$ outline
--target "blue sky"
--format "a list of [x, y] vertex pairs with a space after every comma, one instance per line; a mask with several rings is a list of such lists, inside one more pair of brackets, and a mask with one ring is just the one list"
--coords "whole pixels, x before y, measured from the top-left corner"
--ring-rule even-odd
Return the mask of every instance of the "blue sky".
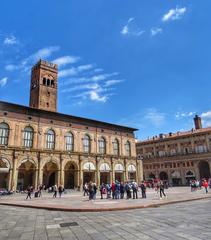
[[0, 100], [28, 105], [29, 99], [30, 67], [40, 58], [59, 63], [59, 112], [106, 121], [138, 128], [137, 138], [142, 139], [161, 133], [165, 133], [191, 129], [193, 125], [192, 120], [195, 112], [202, 116], [204, 126], [211, 126], [211, 98], [210, 94], [211, 82], [211, 39], [210, 16], [211, 0], [200, 1], [192, 0], [102, 0], [44, 0], [23, 0], [19, 1], [1, 0], [0, 9]]

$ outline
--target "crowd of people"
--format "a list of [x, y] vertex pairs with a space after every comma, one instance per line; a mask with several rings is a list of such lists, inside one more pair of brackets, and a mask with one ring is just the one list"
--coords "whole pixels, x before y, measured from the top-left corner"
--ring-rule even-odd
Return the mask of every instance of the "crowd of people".
[[[47, 189], [46, 188], [45, 185], [39, 185], [37, 189], [38, 190], [34, 190], [33, 186], [28, 186], [27, 189], [27, 195], [26, 200], [30, 198], [31, 199], [32, 192], [33, 194], [34, 192], [34, 197], [41, 197], [42, 195], [42, 191]], [[58, 194], [61, 199], [62, 194], [65, 190], [63, 186], [61, 184], [58, 188], [57, 185], [55, 185], [53, 186], [48, 188], [48, 192], [52, 192], [53, 194], [53, 198], [57, 198], [57, 196]]]
[[202, 186], [205, 190], [206, 195], [208, 192], [208, 187], [210, 186], [211, 189], [211, 180], [209, 184], [208, 181], [205, 179], [200, 180], [202, 181], [196, 180], [191, 180], [190, 183], [191, 190], [192, 192], [197, 190], [200, 189], [201, 191]]
[[[127, 182], [123, 183], [116, 180], [116, 181], [111, 184], [107, 184], [103, 183], [99, 186], [99, 190], [101, 198], [102, 199], [106, 198], [107, 199], [111, 199], [109, 198], [116, 199], [125, 199], [123, 198], [130, 199], [138, 199], [138, 193], [140, 190], [141, 194], [141, 198], [146, 198], [146, 190], [147, 188], [145, 182], [143, 182], [139, 185], [135, 182]], [[89, 200], [95, 200], [98, 188], [97, 189], [96, 183], [94, 183], [90, 181], [89, 183], [85, 183], [83, 187], [84, 195], [85, 196], [89, 196]], [[166, 197], [166, 195], [164, 191], [165, 187], [164, 183], [161, 181], [156, 184], [156, 188], [155, 189], [160, 196], [160, 198]]]
[[[99, 191], [101, 199], [138, 199], [138, 192], [141, 192], [141, 198], [146, 198], [147, 196], [146, 192], [147, 188], [153, 188], [160, 198], [166, 197], [165, 189], [167, 189], [169, 185], [166, 181], [158, 181], [152, 182], [150, 186], [147, 182], [142, 181], [140, 185], [135, 182], [120, 182], [116, 180], [116, 181], [111, 184], [107, 183], [102, 183], [98, 188], [95, 182], [90, 181], [89, 183], [85, 183], [83, 187], [83, 195], [89, 197], [89, 200], [95, 200], [98, 191]], [[45, 185], [39, 185], [35, 191], [33, 186], [28, 186], [27, 191], [27, 195], [26, 199], [31, 199], [32, 193], [34, 193], [34, 197], [42, 197], [42, 190], [48, 190], [49, 193], [53, 193], [52, 197], [56, 199], [58, 195], [61, 199], [62, 194], [66, 191], [62, 185], [59, 186], [55, 185], [46, 189]], [[202, 181], [196, 180], [191, 180], [190, 183], [191, 191], [195, 191], [204, 187], [206, 195], [208, 192], [208, 188], [211, 184], [205, 179], [200, 180]]]

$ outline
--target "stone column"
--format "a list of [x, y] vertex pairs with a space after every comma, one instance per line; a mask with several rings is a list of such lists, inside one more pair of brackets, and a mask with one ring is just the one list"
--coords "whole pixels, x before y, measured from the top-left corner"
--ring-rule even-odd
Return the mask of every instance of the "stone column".
[[12, 178], [12, 188], [11, 186], [12, 190], [12, 191], [16, 191], [17, 187], [17, 176], [18, 178], [17, 174], [18, 176], [17, 163], [17, 159], [15, 155], [15, 152], [13, 155], [13, 163]]
[[124, 159], [124, 163], [125, 173], [125, 177], [124, 182], [128, 181], [128, 174], [127, 163], [126, 159]]
[[8, 182], [8, 189], [9, 191], [12, 190], [12, 169], [10, 169], [8, 175], [9, 173]]
[[100, 160], [96, 157], [96, 182], [97, 186], [100, 186], [100, 175], [99, 164]]
[[43, 172], [42, 165], [42, 161], [40, 157], [40, 153], [38, 153], [38, 185], [44, 184], [43, 183]]
[[82, 160], [80, 156], [79, 157], [79, 186], [81, 191], [83, 188], [83, 175], [82, 164]]
[[61, 184], [64, 188], [64, 169], [62, 156], [60, 154], [60, 186]]
[[111, 163], [112, 176], [113, 177], [111, 178], [113, 183], [115, 180], [115, 175], [114, 162], [112, 158]]
[[36, 190], [38, 187], [38, 179], [39, 169], [36, 169], [35, 172], [35, 176], [34, 183], [35, 185], [34, 186]]

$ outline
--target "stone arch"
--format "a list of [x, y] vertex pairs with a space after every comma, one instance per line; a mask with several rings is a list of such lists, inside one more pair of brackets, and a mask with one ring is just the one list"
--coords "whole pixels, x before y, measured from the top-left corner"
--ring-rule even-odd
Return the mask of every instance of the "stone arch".
[[37, 164], [35, 160], [33, 158], [29, 157], [25, 157], [25, 158], [21, 160], [18, 164], [17, 168], [19, 168], [21, 165], [22, 164], [28, 161], [35, 165], [36, 169], [37, 168]]
[[202, 161], [200, 161], [198, 165], [200, 177], [200, 179], [205, 178], [207, 179], [210, 178], [211, 174], [210, 173], [210, 167], [208, 162], [204, 160]]
[[83, 167], [83, 183], [87, 183], [91, 181], [94, 182], [96, 182], [95, 174], [96, 170], [96, 168], [95, 164], [91, 161], [88, 161], [84, 163], [82, 167]]
[[0, 157], [0, 188], [4, 188], [9, 189], [9, 172], [11, 168], [11, 165], [8, 159], [4, 157]]
[[47, 189], [48, 188], [51, 187], [57, 184], [58, 184], [58, 179], [59, 181], [58, 177], [59, 177], [58, 175], [59, 167], [58, 163], [54, 160], [50, 160], [50, 161], [45, 162], [43, 166], [43, 183]]
[[18, 172], [17, 189], [19, 189], [21, 191], [26, 190], [28, 186], [32, 186], [35, 187], [36, 183], [35, 184], [36, 178], [36, 164], [33, 160], [29, 158], [30, 159], [25, 159], [20, 162], [18, 166]]
[[78, 170], [78, 166], [75, 162], [70, 160], [71, 161], [67, 161], [64, 167], [64, 188], [67, 189], [73, 189], [77, 187], [78, 187], [79, 183], [78, 182], [78, 174], [79, 174]]

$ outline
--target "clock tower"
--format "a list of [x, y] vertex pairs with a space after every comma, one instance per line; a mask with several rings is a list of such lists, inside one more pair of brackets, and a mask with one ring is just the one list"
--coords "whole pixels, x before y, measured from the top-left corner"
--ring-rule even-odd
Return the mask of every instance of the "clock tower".
[[46, 61], [40, 60], [39, 61], [32, 69], [31, 74], [30, 96], [30, 107], [49, 111], [53, 111], [56, 112], [57, 110], [57, 88], [58, 72], [58, 68], [57, 64], [50, 63]]

